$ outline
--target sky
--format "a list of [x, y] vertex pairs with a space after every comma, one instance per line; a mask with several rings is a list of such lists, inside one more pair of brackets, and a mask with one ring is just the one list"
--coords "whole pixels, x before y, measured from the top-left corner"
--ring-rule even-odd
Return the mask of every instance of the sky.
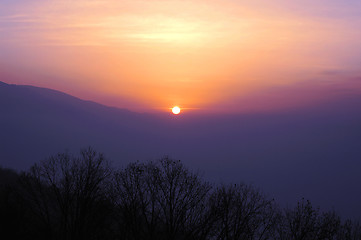
[[178, 105], [186, 111], [226, 113], [259, 112], [307, 107], [336, 99], [341, 99], [361, 94], [361, 2], [357, 0], [297, 0], [293, 1], [283, 0], [143, 0], [1, 0], [0, 5], [0, 80], [8, 83], [32, 85], [56, 89], [84, 99], [141, 112], [169, 111], [170, 106]]

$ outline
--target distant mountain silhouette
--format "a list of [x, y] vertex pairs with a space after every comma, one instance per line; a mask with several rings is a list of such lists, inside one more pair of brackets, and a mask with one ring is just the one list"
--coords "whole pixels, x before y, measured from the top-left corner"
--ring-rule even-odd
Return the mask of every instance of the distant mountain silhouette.
[[[135, 113], [127, 110], [109, 107], [89, 101], [85, 101], [61, 92], [49, 89], [30, 86], [16, 85], [10, 85], [0, 81], [0, 109], [1, 111], [0, 122], [1, 135], [0, 140], [1, 149], [0, 154], [1, 164], [10, 167], [19, 169], [27, 168], [37, 160], [42, 159], [55, 152], [62, 151], [66, 149], [72, 150], [81, 146], [93, 145], [98, 146], [111, 145], [115, 149], [128, 147], [129, 143], [137, 139], [137, 134], [146, 132], [147, 128], [147, 124], [151, 123], [153, 118], [146, 114]], [[137, 148], [132, 150], [139, 151]]]
[[334, 99], [326, 104], [274, 113], [219, 115], [182, 115], [175, 118], [169, 114], [141, 114], [122, 109], [109, 107], [89, 101], [85, 101], [58, 91], [30, 86], [12, 85], [0, 82], [0, 166], [21, 169], [26, 169], [34, 163], [55, 153], [67, 150], [73, 152], [89, 145], [104, 153], [117, 167], [132, 161], [160, 158], [165, 155], [180, 159], [189, 167], [202, 170], [207, 178], [217, 181], [242, 181], [253, 183], [276, 197], [280, 203], [294, 202], [303, 197], [313, 200], [317, 205], [333, 207], [350, 217], [361, 210], [361, 194], [359, 190], [361, 162], [361, 96], [349, 96], [342, 99]]

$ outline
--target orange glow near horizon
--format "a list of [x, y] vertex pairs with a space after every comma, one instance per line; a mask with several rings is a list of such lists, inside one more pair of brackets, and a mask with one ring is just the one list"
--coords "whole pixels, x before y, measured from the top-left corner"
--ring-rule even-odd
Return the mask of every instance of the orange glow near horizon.
[[[267, 1], [261, 1], [265, 6], [261, 8], [249, 0], [241, 4], [234, 1], [168, 0], [120, 0], [81, 0], [74, 2], [55, 0], [50, 2], [44, 1], [27, 1], [22, 5], [7, 9], [7, 16], [0, 16], [0, 31], [9, 33], [0, 42], [7, 53], [11, 50], [11, 56], [6, 59], [6, 69], [14, 68], [14, 72], [24, 72], [24, 76], [19, 76], [19, 83], [31, 84], [58, 89], [79, 97], [110, 105], [142, 111], [162, 109], [164, 112], [169, 103], [182, 103], [183, 106], [218, 111], [212, 106], [217, 106], [224, 111], [241, 111], [263, 107], [260, 94], [265, 92], [270, 93], [269, 89], [287, 89], [311, 79], [324, 82], [325, 77], [332, 85], [338, 82], [332, 77], [322, 75], [329, 70], [357, 74], [359, 64], [350, 64], [350, 60], [358, 56], [358, 51], [351, 51], [358, 46], [359, 32], [345, 20], [319, 19], [319, 17], [305, 17], [268, 5]], [[301, 97], [285, 101], [269, 100], [266, 108], [276, 108], [282, 105], [291, 105], [305, 102]], [[15, 24], [26, 24], [26, 28], [17, 29]], [[232, 104], [240, 99], [242, 104]], [[33, 74], [32, 79], [26, 77]], [[256, 100], [251, 96], [257, 96]]]

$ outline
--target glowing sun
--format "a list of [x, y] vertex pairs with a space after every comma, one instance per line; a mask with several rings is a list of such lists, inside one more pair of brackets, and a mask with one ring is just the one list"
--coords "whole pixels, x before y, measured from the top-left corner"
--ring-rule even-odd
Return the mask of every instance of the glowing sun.
[[178, 115], [180, 113], [181, 109], [177, 106], [176, 106], [172, 108], [172, 112], [173, 114]]

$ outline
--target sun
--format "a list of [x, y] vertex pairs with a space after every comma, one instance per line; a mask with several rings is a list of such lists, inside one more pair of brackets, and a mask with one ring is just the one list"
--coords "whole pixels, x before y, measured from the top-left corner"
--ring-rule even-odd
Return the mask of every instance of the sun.
[[172, 109], [172, 113], [176, 115], [178, 115], [179, 114], [181, 110], [178, 106], [174, 106]]

